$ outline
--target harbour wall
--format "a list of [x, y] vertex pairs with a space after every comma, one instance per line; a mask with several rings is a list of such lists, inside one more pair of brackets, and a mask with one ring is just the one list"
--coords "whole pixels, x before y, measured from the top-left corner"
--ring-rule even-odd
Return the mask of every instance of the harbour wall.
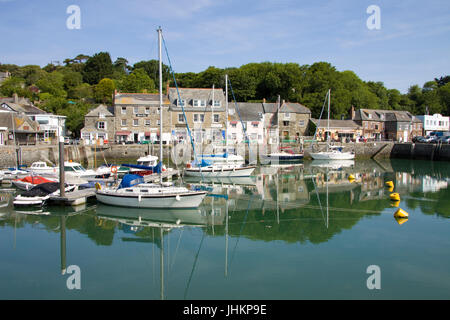
[[[345, 150], [355, 150], [356, 159], [386, 159], [393, 158], [444, 161], [450, 161], [450, 145], [383, 142], [370, 142], [366, 143], [356, 143], [342, 144]], [[93, 146], [65, 145], [65, 161], [70, 160], [82, 163], [89, 167], [96, 167], [106, 162], [119, 164], [125, 161], [132, 161], [146, 155], [159, 155], [159, 145], [116, 145], [100, 146], [96, 148]], [[11, 146], [0, 146], [0, 167], [11, 167], [15, 165], [17, 157], [20, 164], [29, 165], [36, 161], [43, 161], [57, 166], [59, 159], [58, 145], [44, 146], [23, 146], [15, 148]], [[164, 159], [176, 160], [181, 165], [189, 161], [192, 157], [190, 144], [173, 146], [163, 146]], [[239, 154], [245, 155], [246, 159], [253, 158], [257, 155], [266, 153], [268, 149], [264, 146], [253, 145], [250, 150], [245, 146], [238, 151]], [[197, 154], [203, 152], [212, 153], [210, 146], [196, 146]], [[306, 160], [310, 160], [311, 145], [304, 144], [304, 156]], [[325, 150], [326, 146], [323, 142], [314, 146], [315, 150]], [[298, 152], [301, 148], [297, 145], [291, 145], [294, 152]]]
[[[125, 161], [136, 161], [139, 157], [147, 155], [159, 155], [159, 145], [115, 145], [97, 146], [67, 145], [64, 147], [65, 161], [70, 160], [81, 163], [89, 167], [97, 167], [105, 162], [119, 164]], [[43, 145], [41, 146], [22, 146], [14, 148], [14, 146], [0, 146], [0, 167], [10, 167], [15, 166], [17, 157], [20, 164], [29, 165], [36, 161], [44, 161], [53, 165], [57, 165], [59, 161], [59, 153], [57, 145]], [[356, 159], [383, 159], [390, 158], [392, 154], [396, 155], [403, 154], [408, 154], [406, 149], [400, 152], [393, 142], [373, 142], [369, 143], [354, 143], [342, 144], [345, 150], [354, 150], [356, 154]], [[175, 146], [169, 145], [163, 145], [164, 159], [168, 159], [181, 165], [188, 162], [192, 157], [191, 144], [180, 144]], [[249, 148], [245, 145], [240, 145], [237, 149], [238, 154], [244, 155], [247, 160], [251, 158], [253, 159], [259, 154], [264, 154], [271, 150], [267, 146], [259, 145], [252, 145], [249, 153]], [[202, 153], [213, 153], [212, 145], [205, 145], [201, 146], [197, 145], [196, 150], [197, 154]], [[303, 147], [305, 159], [310, 159], [311, 145], [306, 143]], [[323, 142], [314, 146], [315, 150], [323, 150], [327, 147]], [[291, 145], [293, 152], [300, 152], [300, 147], [297, 143]], [[275, 152], [275, 147], [270, 151]]]
[[410, 143], [398, 143], [393, 146], [390, 157], [392, 158], [409, 159], [425, 160], [444, 161], [450, 161], [450, 144], [440, 144]]

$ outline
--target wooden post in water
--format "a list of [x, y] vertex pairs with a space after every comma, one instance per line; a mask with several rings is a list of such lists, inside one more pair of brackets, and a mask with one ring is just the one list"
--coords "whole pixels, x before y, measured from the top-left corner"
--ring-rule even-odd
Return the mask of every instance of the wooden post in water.
[[60, 197], [65, 197], [65, 182], [64, 163], [64, 137], [60, 135], [59, 140], [59, 172], [60, 192]]

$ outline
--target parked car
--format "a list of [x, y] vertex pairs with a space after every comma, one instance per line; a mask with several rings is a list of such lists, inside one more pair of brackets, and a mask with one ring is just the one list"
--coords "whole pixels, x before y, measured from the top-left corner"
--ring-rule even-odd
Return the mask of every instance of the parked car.
[[423, 143], [425, 139], [423, 136], [415, 136], [414, 138], [413, 136], [412, 142], [415, 143]]
[[437, 141], [438, 143], [445, 144], [450, 144], [450, 136], [442, 136], [438, 138]]
[[433, 141], [437, 139], [437, 137], [435, 136], [426, 136], [423, 138], [423, 142], [426, 143], [432, 143]]

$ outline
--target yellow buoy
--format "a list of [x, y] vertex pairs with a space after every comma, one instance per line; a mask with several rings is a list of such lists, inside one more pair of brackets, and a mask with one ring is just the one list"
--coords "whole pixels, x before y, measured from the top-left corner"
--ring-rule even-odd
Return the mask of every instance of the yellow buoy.
[[355, 179], [354, 175], [350, 174], [348, 177], [348, 180], [351, 182], [355, 180]]
[[393, 181], [387, 181], [385, 184], [387, 187], [392, 188], [394, 187], [394, 185]]
[[395, 219], [399, 225], [401, 225], [407, 221], [409, 220], [406, 218], [395, 218]]
[[391, 207], [399, 207], [400, 201], [391, 201]]
[[390, 195], [390, 199], [394, 201], [400, 201], [400, 195], [397, 193], [391, 193]]
[[95, 182], [95, 189], [97, 190], [101, 190], [101, 185], [98, 181], [96, 184]]
[[409, 215], [408, 214], [407, 212], [400, 208], [394, 213], [394, 217], [397, 218], [405, 218], [407, 219]]
[[386, 189], [390, 192], [393, 192], [394, 188], [395, 187], [388, 187], [388, 189]]

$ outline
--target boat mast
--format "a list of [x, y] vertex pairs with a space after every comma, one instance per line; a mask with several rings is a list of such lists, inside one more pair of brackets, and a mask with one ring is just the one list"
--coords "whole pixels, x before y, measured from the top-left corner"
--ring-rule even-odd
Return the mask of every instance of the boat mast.
[[328, 94], [328, 112], [327, 129], [327, 151], [329, 151], [330, 131], [329, 127], [330, 115], [330, 107], [331, 93], [331, 89], [329, 89]]
[[160, 160], [161, 164], [160, 173], [160, 184], [162, 184], [162, 176], [163, 156], [163, 144], [162, 140], [163, 134], [163, 116], [162, 103], [163, 105], [162, 98], [162, 47], [161, 42], [162, 30], [160, 26], [157, 30], [158, 34], [159, 59], [159, 100], [160, 122]]
[[[226, 110], [225, 129], [225, 153], [229, 152], [228, 151], [228, 76], [229, 75], [225, 74], [225, 92], [226, 104], [225, 102]], [[228, 157], [226, 157], [226, 162], [228, 162]]]

